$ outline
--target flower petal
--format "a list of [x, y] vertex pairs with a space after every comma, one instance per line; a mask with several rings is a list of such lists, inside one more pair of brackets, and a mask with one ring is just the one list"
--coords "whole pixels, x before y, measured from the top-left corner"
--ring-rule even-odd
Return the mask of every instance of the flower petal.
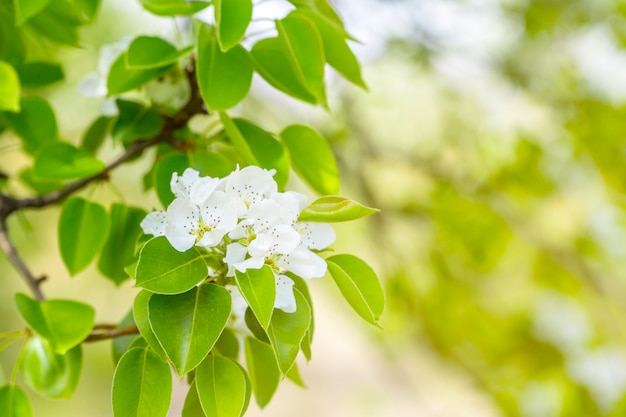
[[195, 244], [197, 236], [196, 234], [199, 226], [199, 211], [197, 207], [186, 198], [176, 198], [170, 205], [167, 210], [167, 223], [165, 229], [165, 236], [173, 247], [179, 251], [185, 251], [189, 249]]
[[290, 253], [280, 257], [277, 262], [278, 266], [299, 276], [304, 279], [317, 278], [321, 277], [326, 273], [327, 265], [323, 259], [303, 246], [300, 246]]
[[278, 308], [287, 313], [294, 313], [296, 310], [296, 302], [293, 289], [294, 281], [285, 275], [280, 274], [276, 276], [276, 297], [274, 305], [274, 308]]
[[140, 225], [145, 234], [152, 235], [156, 237], [165, 235], [166, 215], [165, 211], [156, 211], [148, 214], [142, 221]]
[[320, 250], [328, 247], [335, 241], [336, 237], [335, 231], [331, 225], [327, 223], [307, 222], [296, 223], [296, 228], [299, 232], [301, 236], [302, 244], [309, 249], [316, 249]]

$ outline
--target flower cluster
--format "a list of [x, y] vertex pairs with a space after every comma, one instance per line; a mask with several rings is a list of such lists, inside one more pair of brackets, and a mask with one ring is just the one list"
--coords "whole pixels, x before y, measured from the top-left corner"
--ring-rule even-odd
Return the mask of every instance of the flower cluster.
[[222, 254], [222, 263], [227, 266], [226, 277], [233, 277], [236, 271], [244, 272], [248, 269], [257, 269], [267, 265], [274, 271], [277, 287], [275, 307], [287, 312], [294, 312], [296, 307], [293, 292], [294, 281], [284, 274], [290, 272], [305, 279], [321, 277], [326, 273], [326, 263], [315, 251], [324, 249], [335, 241], [335, 232], [329, 224], [297, 221], [300, 213], [307, 203], [306, 196], [295, 192], [280, 192], [273, 177], [274, 171], [265, 170], [255, 166], [249, 166], [235, 171], [224, 178], [201, 177], [198, 171], [189, 168], [180, 176], [174, 172], [170, 185], [175, 198], [166, 211], [151, 212], [141, 223], [144, 232], [156, 236], [165, 236], [175, 249], [182, 252], [196, 246]]

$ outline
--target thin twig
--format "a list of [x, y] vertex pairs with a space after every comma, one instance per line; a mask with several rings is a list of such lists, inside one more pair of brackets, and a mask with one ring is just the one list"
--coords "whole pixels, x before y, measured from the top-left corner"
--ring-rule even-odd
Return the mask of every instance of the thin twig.
[[111, 339], [123, 336], [130, 335], [139, 334], [139, 331], [136, 325], [132, 325], [125, 327], [121, 328], [107, 329], [100, 329], [98, 325], [94, 326], [94, 330], [84, 341], [85, 343], [94, 342], [98, 341]]

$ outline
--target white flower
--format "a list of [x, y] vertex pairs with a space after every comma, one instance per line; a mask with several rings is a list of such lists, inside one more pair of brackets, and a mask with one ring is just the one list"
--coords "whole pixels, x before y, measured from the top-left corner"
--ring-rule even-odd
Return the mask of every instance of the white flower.
[[225, 178], [225, 191], [227, 195], [232, 196], [234, 200], [239, 202], [236, 206], [237, 214], [239, 218], [245, 217], [248, 208], [252, 205], [262, 200], [267, 198], [272, 194], [277, 192], [277, 185], [273, 177], [275, 170], [270, 171], [254, 166], [248, 166], [240, 170], [238, 169]]
[[163, 211], [156, 211], [148, 214], [142, 221], [140, 225], [144, 233], [156, 236], [165, 236], [166, 217], [166, 213]]
[[276, 264], [281, 268], [305, 279], [318, 278], [325, 275], [327, 268], [326, 262], [319, 256], [300, 244], [296, 249], [289, 253], [278, 257]]
[[302, 245], [309, 249], [314, 249], [319, 250], [324, 249], [331, 245], [336, 240], [336, 235], [334, 230], [331, 225], [327, 223], [307, 222], [298, 222], [294, 227], [300, 234]]
[[277, 274], [276, 277], [276, 300], [275, 298], [274, 308], [280, 309], [287, 313], [292, 313], [296, 311], [296, 302], [293, 290], [294, 281], [285, 275]]
[[198, 171], [191, 168], [187, 168], [180, 177], [177, 172], [174, 172], [170, 182], [170, 187], [173, 194], [179, 198], [187, 198], [197, 205], [202, 205], [216, 188], [219, 186], [222, 181], [218, 178], [206, 177], [201, 177]]

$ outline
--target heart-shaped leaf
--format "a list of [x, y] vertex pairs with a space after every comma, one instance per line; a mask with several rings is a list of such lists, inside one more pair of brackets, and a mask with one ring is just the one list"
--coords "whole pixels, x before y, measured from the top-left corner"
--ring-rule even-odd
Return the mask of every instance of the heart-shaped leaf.
[[230, 316], [231, 308], [231, 295], [224, 287], [208, 284], [193, 289], [185, 293], [176, 295], [165, 295], [155, 294], [150, 297], [148, 309], [150, 323], [155, 335], [169, 358], [172, 362], [178, 374], [182, 376], [194, 368], [205, 358], [220, 336]]

